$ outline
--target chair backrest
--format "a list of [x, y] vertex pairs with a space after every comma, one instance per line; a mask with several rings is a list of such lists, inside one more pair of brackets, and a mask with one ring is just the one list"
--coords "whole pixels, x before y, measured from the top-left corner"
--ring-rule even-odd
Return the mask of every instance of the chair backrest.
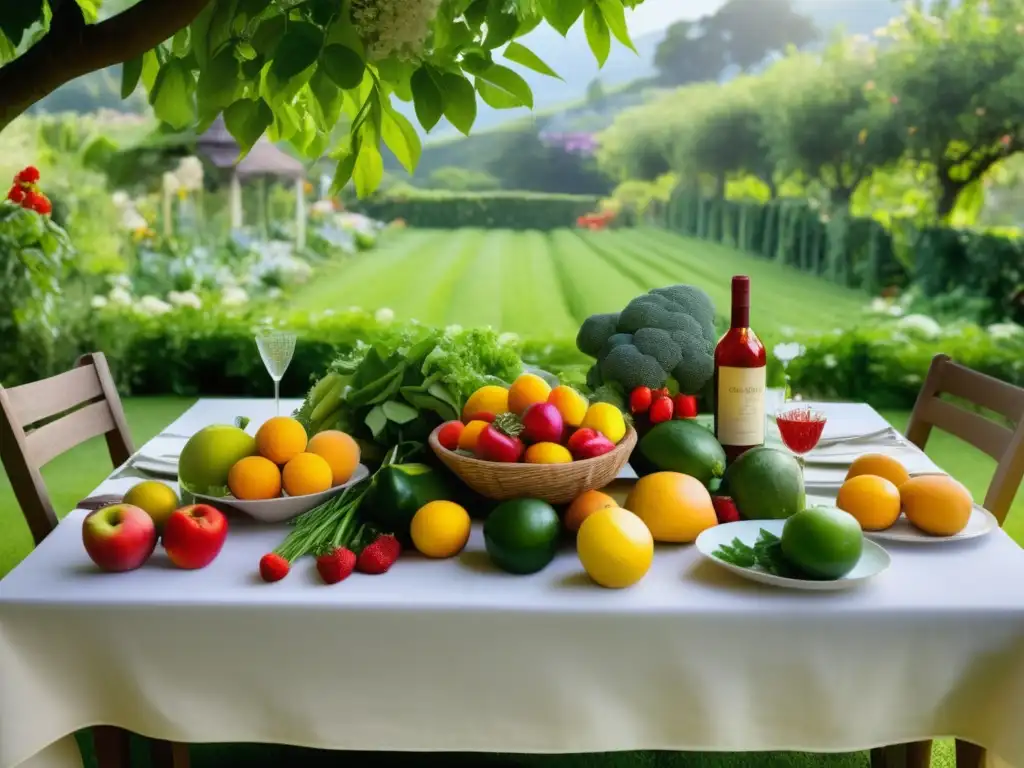
[[119, 466], [128, 460], [134, 450], [122, 406], [104, 355], [96, 352], [79, 358], [74, 369], [43, 380], [6, 389], [0, 386], [0, 456], [36, 544], [42, 541], [57, 524], [57, 517], [40, 471], [46, 463], [88, 439], [104, 434], [114, 466]]
[[[905, 434], [911, 442], [923, 449], [934, 426], [967, 442], [995, 459], [997, 467], [983, 504], [1003, 524], [1024, 475], [1024, 389], [1004, 382], [955, 363], [947, 355], [937, 355], [933, 360], [916, 402]], [[998, 414], [1013, 424], [1011, 428], [940, 398], [944, 394], [951, 395]]]

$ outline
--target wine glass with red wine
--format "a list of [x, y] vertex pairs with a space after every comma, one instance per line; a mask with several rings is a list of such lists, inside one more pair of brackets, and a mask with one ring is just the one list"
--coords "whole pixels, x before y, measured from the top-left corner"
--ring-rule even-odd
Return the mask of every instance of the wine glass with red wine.
[[816, 447], [821, 438], [826, 422], [826, 416], [824, 412], [796, 402], [787, 402], [776, 413], [776, 422], [782, 441], [799, 462], [802, 472], [804, 467], [804, 456]]

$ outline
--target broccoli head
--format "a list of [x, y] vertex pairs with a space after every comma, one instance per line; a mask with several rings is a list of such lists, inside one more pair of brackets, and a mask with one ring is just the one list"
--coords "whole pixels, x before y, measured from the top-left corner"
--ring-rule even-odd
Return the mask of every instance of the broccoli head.
[[584, 322], [576, 340], [580, 351], [598, 360], [591, 374], [595, 382], [619, 384], [629, 391], [638, 386], [661, 387], [671, 378], [678, 382], [681, 392], [691, 394], [700, 391], [713, 374], [713, 355], [716, 339], [714, 306], [707, 294], [695, 286], [677, 285], [653, 290], [630, 301], [620, 314], [593, 315]]

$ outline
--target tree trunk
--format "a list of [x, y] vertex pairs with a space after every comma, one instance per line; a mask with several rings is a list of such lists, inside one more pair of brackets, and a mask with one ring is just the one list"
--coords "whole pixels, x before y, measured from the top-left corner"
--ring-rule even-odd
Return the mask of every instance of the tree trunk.
[[955, 208], [960, 193], [965, 185], [961, 182], [950, 179], [946, 173], [942, 173], [940, 180], [941, 191], [937, 205], [937, 214], [941, 222], [947, 222]]

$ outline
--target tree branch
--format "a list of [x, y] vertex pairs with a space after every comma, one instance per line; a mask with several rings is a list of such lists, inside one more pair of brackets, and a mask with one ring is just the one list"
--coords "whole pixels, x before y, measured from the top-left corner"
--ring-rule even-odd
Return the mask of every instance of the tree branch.
[[10, 63], [0, 68], [0, 131], [38, 101], [64, 84], [82, 75], [133, 59], [152, 49], [191, 23], [211, 0], [142, 0], [116, 16], [94, 25], [85, 25], [80, 9], [74, 0], [63, 0], [55, 4], [49, 31], [41, 40]]

